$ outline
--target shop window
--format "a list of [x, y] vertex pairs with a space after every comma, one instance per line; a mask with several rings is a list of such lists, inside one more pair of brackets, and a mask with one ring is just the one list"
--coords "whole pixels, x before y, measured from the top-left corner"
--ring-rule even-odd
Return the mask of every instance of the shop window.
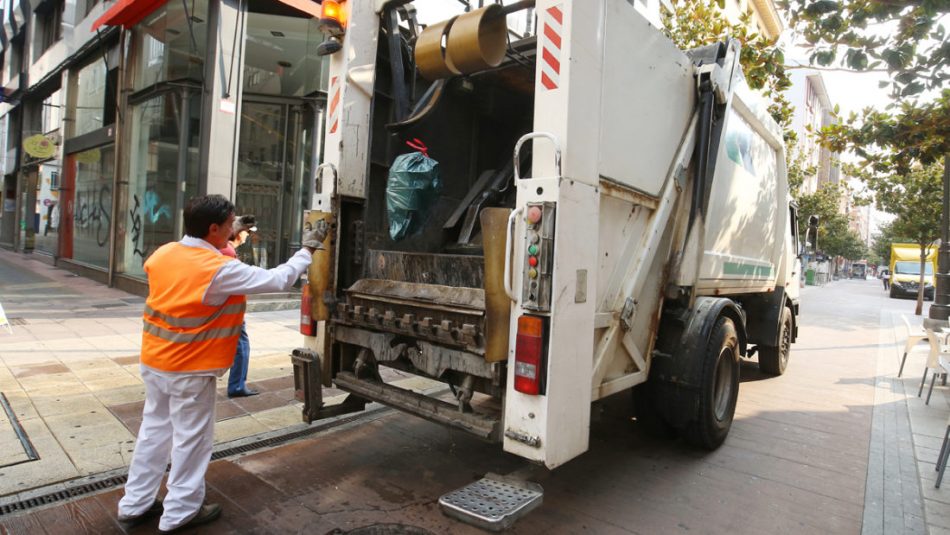
[[48, 0], [39, 5], [35, 12], [36, 34], [36, 40], [34, 43], [34, 61], [38, 59], [42, 54], [63, 37], [63, 13], [65, 5], [65, 0]]
[[69, 160], [75, 169], [75, 185], [73, 197], [73, 218], [72, 259], [108, 270], [109, 250], [109, 237], [112, 213], [114, 166], [114, 145], [103, 146], [74, 154]]
[[[194, 92], [184, 99], [179, 92], [166, 92], [130, 107], [129, 179], [122, 194], [125, 207], [117, 223], [119, 230], [119, 271], [138, 277], [145, 275], [142, 268], [145, 259], [162, 244], [179, 239], [181, 211], [187, 198], [197, 192], [198, 143], [200, 138], [200, 93]], [[181, 124], [186, 125], [186, 131], [182, 131]]]
[[60, 203], [59, 178], [60, 166], [53, 162], [38, 165], [36, 203], [33, 220], [35, 225], [34, 232], [35, 239], [34, 246], [36, 250], [50, 254], [57, 254], [61, 208]]
[[247, 31], [243, 85], [245, 93], [302, 97], [327, 88], [327, 58], [316, 55], [316, 49], [324, 39], [316, 19], [293, 17], [251, 12], [247, 14]]
[[198, 82], [202, 81], [206, 49], [208, 0], [193, 0], [189, 2], [170, 2], [155, 11], [134, 28], [134, 49], [132, 62], [133, 82], [133, 89], [137, 91], [161, 82], [176, 80], [190, 80]]
[[110, 92], [114, 94], [114, 90], [110, 90], [110, 82], [114, 85], [115, 77], [110, 77], [104, 62], [100, 59], [81, 68], [76, 75], [75, 98], [74, 123], [72, 135], [77, 136], [96, 130], [112, 122], [106, 120], [106, 112], [115, 107], [107, 104]]

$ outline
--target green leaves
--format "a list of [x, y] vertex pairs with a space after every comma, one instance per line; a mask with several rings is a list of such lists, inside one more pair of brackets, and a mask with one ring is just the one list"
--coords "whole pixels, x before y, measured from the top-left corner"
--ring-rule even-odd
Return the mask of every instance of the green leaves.
[[805, 12], [810, 16], [815, 17], [828, 13], [832, 13], [839, 12], [841, 9], [837, 1], [830, 0], [819, 0], [812, 3], [805, 8]]
[[723, 13], [723, 3], [719, 0], [674, 0], [674, 12], [663, 11], [663, 20], [666, 33], [678, 47], [684, 50], [724, 40], [729, 37], [738, 39], [741, 43], [740, 60], [747, 82], [751, 88], [761, 90], [771, 101], [769, 112], [784, 131], [784, 138], [789, 139], [796, 137], [790, 128], [792, 109], [783, 92], [792, 86], [785, 69], [785, 56], [782, 50], [764, 35], [751, 29], [754, 25], [750, 12], [741, 13], [738, 25], [730, 22]]

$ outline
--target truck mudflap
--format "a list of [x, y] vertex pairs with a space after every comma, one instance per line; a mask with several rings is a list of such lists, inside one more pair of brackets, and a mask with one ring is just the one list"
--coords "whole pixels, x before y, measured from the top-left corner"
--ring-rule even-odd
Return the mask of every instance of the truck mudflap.
[[501, 419], [476, 412], [461, 412], [457, 404], [453, 404], [405, 389], [374, 380], [361, 379], [351, 372], [339, 372], [334, 379], [335, 386], [340, 389], [356, 395], [415, 415], [440, 424], [463, 430], [480, 438], [492, 442], [501, 442]]

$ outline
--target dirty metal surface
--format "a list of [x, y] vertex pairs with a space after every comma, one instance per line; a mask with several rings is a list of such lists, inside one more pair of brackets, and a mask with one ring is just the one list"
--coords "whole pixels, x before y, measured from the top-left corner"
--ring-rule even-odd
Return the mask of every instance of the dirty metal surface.
[[346, 291], [345, 301], [337, 304], [334, 319], [336, 323], [398, 334], [460, 348], [479, 354], [484, 353], [484, 291], [479, 289], [367, 279], [361, 279]]
[[463, 430], [485, 440], [496, 442], [500, 441], [500, 414], [485, 414], [476, 412], [462, 413], [457, 406], [422, 394], [383, 383], [358, 379], [353, 373], [341, 372], [333, 379], [337, 388], [357, 395], [401, 410], [440, 424]]
[[483, 288], [483, 260], [482, 256], [426, 253], [413, 253], [397, 251], [368, 250], [368, 262], [365, 269], [365, 277], [371, 279], [389, 280], [457, 287], [476, 288]]

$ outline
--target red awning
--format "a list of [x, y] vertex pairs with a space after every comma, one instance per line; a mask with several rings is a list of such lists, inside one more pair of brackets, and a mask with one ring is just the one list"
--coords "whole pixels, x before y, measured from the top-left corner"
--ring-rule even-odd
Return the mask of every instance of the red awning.
[[[94, 31], [103, 25], [122, 26], [126, 28], [132, 27], [165, 3], [168, 0], [119, 0], [92, 24], [92, 30]], [[314, 18], [319, 18], [321, 13], [321, 4], [313, 0], [277, 0], [282, 3]]]
[[93, 32], [103, 25], [122, 26], [126, 28], [133, 26], [164, 4], [167, 0], [119, 0], [92, 24]]

